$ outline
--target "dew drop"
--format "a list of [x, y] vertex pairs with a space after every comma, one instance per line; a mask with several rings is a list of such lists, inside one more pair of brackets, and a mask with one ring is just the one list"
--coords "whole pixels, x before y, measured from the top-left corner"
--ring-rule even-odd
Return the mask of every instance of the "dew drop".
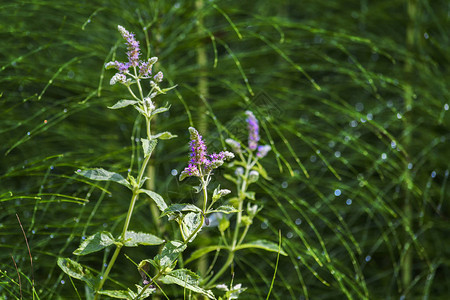
[[335, 151], [334, 156], [335, 154], [335, 157], [339, 158], [341, 156], [341, 152], [339, 151]]
[[320, 150], [317, 149], [316, 152], [318, 154], [320, 154]]
[[366, 117], [367, 117], [368, 120], [373, 120], [373, 114], [372, 113], [368, 113]]
[[139, 142], [139, 138], [136, 137], [135, 140], [136, 144], [137, 143]]
[[61, 280], [61, 284], [65, 284], [65, 281], [63, 280]]
[[268, 224], [267, 221], [265, 221], [261, 223], [261, 228], [263, 229], [267, 229], [268, 228]]
[[82, 240], [85, 240], [87, 238], [84, 236], [82, 236]]
[[35, 234], [35, 230], [32, 230], [32, 234]]
[[171, 175], [174, 176], [175, 176], [179, 173], [178, 172], [176, 169], [172, 169], [171, 171]]
[[385, 160], [387, 159], [387, 154], [386, 153], [382, 153], [381, 156], [382, 159]]
[[81, 172], [81, 169], [78, 169], [77, 171], [78, 173]]
[[334, 147], [336, 143], [334, 141], [330, 141], [328, 144], [329, 147], [332, 148]]
[[352, 203], [352, 199], [347, 199], [346, 202], [347, 205], [351, 205]]
[[50, 238], [53, 239], [54, 237], [53, 233], [52, 235], [51, 233]]
[[103, 276], [100, 276], [100, 279], [103, 279]]
[[283, 188], [287, 188], [288, 186], [288, 184], [285, 180], [284, 183], [283, 181], [281, 185], [282, 187]]
[[405, 295], [401, 295], [399, 299], [400, 300], [405, 300]]
[[436, 177], [436, 172], [434, 171], [431, 172], [431, 177], [434, 178]]
[[444, 106], [444, 110], [448, 111], [449, 109], [449, 104], [446, 103]]
[[29, 132], [27, 132], [27, 135], [30, 136], [32, 134]]
[[104, 267], [107, 267], [109, 265], [106, 263], [104, 263]]
[[67, 113], [68, 110], [66, 108], [62, 111], [65, 113]]
[[293, 233], [292, 232], [288, 232], [286, 235], [287, 238], [290, 239], [293, 237]]
[[413, 164], [412, 163], [408, 163], [408, 166], [407, 166], [410, 171], [413, 167]]
[[424, 33], [424, 38], [427, 39], [429, 38], [429, 36], [427, 32]]
[[354, 128], [354, 126], [355, 128], [358, 124], [356, 120], [352, 120], [350, 123], [350, 126]]
[[355, 104], [355, 109], [359, 112], [361, 112], [364, 108], [364, 104], [360, 102], [359, 102]]
[[105, 228], [109, 226], [108, 225], [107, 223], [103, 223], [103, 227]]
[[395, 149], [397, 145], [395, 141], [391, 141], [391, 146], [394, 150]]
[[313, 162], [315, 162], [317, 158], [315, 157], [317, 156], [313, 155], [310, 157], [310, 161]]
[[50, 166], [50, 169], [53, 170], [54, 168], [54, 166]]
[[341, 190], [340, 189], [336, 189], [334, 192], [334, 195], [337, 197], [341, 195]]
[[296, 226], [297, 225], [300, 225], [302, 222], [303, 221], [299, 218], [298, 217], [295, 221]]
[[398, 119], [402, 119], [402, 115], [400, 113], [396, 113], [398, 114], [396, 115]]
[[388, 101], [387, 101], [386, 105], [387, 103], [387, 107], [391, 108], [393, 106], [393, 102], [390, 100]]
[[351, 140], [350, 136], [345, 136], [344, 139], [345, 142], [349, 142]]
[[365, 257], [365, 261], [368, 262], [371, 260], [371, 256], [369, 255]]
[[298, 257], [297, 255], [297, 260], [300, 260], [301, 258], [300, 254]]

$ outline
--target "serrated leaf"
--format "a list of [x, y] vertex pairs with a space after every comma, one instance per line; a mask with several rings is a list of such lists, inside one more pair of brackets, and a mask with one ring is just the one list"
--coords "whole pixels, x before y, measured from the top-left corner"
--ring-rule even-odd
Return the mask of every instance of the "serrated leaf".
[[97, 232], [96, 234], [92, 235], [87, 238], [80, 244], [79, 248], [74, 251], [73, 254], [78, 255], [87, 255], [87, 254], [99, 251], [113, 244], [114, 244], [114, 238], [111, 233], [104, 231], [102, 232]]
[[[186, 238], [189, 238], [188, 242], [192, 242], [200, 231], [201, 229], [201, 221], [202, 223], [201, 213], [189, 212], [183, 218], [181, 226], [183, 231]], [[193, 233], [199, 228], [200, 228], [195, 234]]]
[[155, 135], [152, 136], [152, 139], [160, 139], [164, 140], [171, 139], [177, 137], [177, 135], [174, 135], [169, 132], [166, 131], [166, 132], [159, 133]]
[[287, 256], [287, 253], [276, 244], [270, 241], [264, 240], [257, 240], [249, 243], [243, 244], [242, 244], [236, 247], [235, 250], [239, 250], [247, 248], [256, 248], [261, 249], [272, 252], [280, 252], [281, 255]]
[[141, 138], [142, 145], [144, 153], [144, 157], [150, 156], [156, 146], [157, 142], [157, 140], [152, 138], [151, 140], [145, 139], [146, 138]]
[[63, 258], [59, 257], [57, 261], [58, 266], [62, 269], [62, 271], [72, 278], [75, 278], [84, 281], [87, 285], [93, 289], [97, 282], [96, 278], [92, 275], [88, 269], [84, 267], [80, 264], [74, 261], [69, 258]]
[[196, 206], [192, 204], [173, 204], [164, 210], [161, 216], [164, 216], [172, 213], [185, 211], [200, 212], [201, 212], [201, 209]]
[[158, 237], [151, 234], [141, 232], [127, 231], [125, 234], [125, 241], [124, 246], [129, 247], [135, 247], [139, 245], [159, 245], [165, 242], [164, 241], [164, 240]]
[[124, 299], [130, 299], [130, 296], [128, 291], [120, 290], [102, 290], [104, 291], [99, 291], [98, 294], [105, 295], [113, 298]]
[[206, 296], [210, 299], [216, 299], [214, 295], [211, 290], [206, 290], [198, 286], [198, 275], [189, 270], [185, 269], [178, 269], [171, 272], [167, 275], [161, 278], [161, 281], [166, 284], [176, 284], [192, 291]]
[[[156, 288], [147, 288], [142, 294], [140, 298], [138, 299], [145, 299], [155, 292], [156, 290]], [[144, 287], [137, 285], [135, 285], [137, 290], [137, 295], [141, 294], [141, 292]]]
[[237, 182], [236, 178], [235, 178], [232, 176], [228, 174], [223, 174], [224, 178], [236, 184], [237, 184]]
[[131, 105], [137, 104], [140, 101], [132, 100], [119, 100], [117, 103], [110, 107], [107, 108], [114, 109], [118, 109]]
[[224, 249], [227, 247], [218, 245], [214, 245], [212, 246], [208, 246], [200, 248], [193, 252], [189, 258], [189, 259], [186, 260], [185, 263], [186, 264], [201, 257], [206, 254], [213, 251], [220, 249]]
[[167, 205], [162, 197], [162, 196], [157, 193], [156, 192], [144, 189], [140, 189], [139, 191], [146, 194], [155, 202], [157, 206], [160, 210], [161, 212], [165, 211], [168, 208]]
[[129, 183], [124, 177], [117, 173], [108, 171], [101, 168], [97, 168], [95, 169], [81, 170], [80, 172], [76, 172], [76, 174], [83, 176], [92, 180], [101, 181], [111, 181], [116, 182], [125, 186], [131, 189], [131, 185]]
[[158, 265], [160, 269], [164, 269], [171, 266], [176, 259], [177, 259], [178, 255], [186, 249], [187, 245], [179, 241], [168, 241], [164, 246], [161, 252], [162, 253], [155, 256], [154, 260]]
[[232, 206], [228, 205], [222, 205], [215, 209], [211, 210], [208, 211], [208, 214], [218, 212], [228, 214], [238, 212], [240, 211]]

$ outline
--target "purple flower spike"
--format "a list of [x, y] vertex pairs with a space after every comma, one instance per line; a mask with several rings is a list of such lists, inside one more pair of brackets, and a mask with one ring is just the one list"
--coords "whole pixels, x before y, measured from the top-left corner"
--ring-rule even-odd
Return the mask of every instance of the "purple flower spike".
[[251, 111], [246, 111], [247, 118], [246, 120], [248, 124], [249, 137], [248, 141], [249, 147], [250, 150], [254, 150], [257, 148], [258, 142], [260, 139], [259, 132], [259, 128], [258, 121], [254, 115]]
[[135, 38], [134, 34], [129, 32], [123, 27], [119, 25], [118, 24], [118, 29], [124, 39], [126, 40], [128, 53], [127, 51], [127, 53], [130, 64], [135, 67], [138, 66], [139, 62], [139, 58], [140, 52], [139, 43]]
[[191, 149], [189, 165], [181, 172], [180, 177], [180, 181], [187, 177], [192, 176], [201, 177], [210, 174], [213, 169], [217, 168], [223, 164], [225, 160], [230, 159], [234, 157], [233, 153], [227, 151], [223, 151], [218, 154], [214, 153], [210, 155], [207, 154], [207, 148], [204, 142], [202, 137], [195, 128], [191, 127], [189, 128], [190, 134], [190, 151]]

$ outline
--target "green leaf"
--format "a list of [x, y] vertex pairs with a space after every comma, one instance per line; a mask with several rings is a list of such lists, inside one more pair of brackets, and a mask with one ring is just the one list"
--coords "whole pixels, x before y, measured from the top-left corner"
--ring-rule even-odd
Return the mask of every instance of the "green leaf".
[[197, 231], [188, 241], [188, 242], [192, 242], [200, 231], [201, 229], [201, 221], [202, 223], [201, 213], [188, 212], [183, 218], [182, 223], [182, 229], [186, 238], [190, 237], [195, 231], [196, 229], [200, 227], [200, 230]]
[[117, 173], [108, 171], [101, 168], [97, 168], [95, 169], [81, 170], [80, 172], [76, 172], [76, 174], [83, 176], [92, 180], [101, 181], [111, 181], [116, 182], [125, 186], [131, 189], [131, 185], [129, 183], [124, 177]]
[[152, 138], [151, 140], [145, 139], [146, 138], [141, 138], [142, 145], [144, 153], [144, 157], [150, 156], [156, 146], [157, 142], [157, 140]]
[[74, 261], [69, 258], [63, 258], [59, 257], [57, 261], [58, 266], [62, 269], [62, 271], [71, 277], [74, 278], [84, 281], [87, 285], [93, 289], [97, 282], [97, 280], [91, 273], [88, 269], [84, 267], [80, 264]]
[[139, 101], [133, 100], [119, 100], [117, 103], [110, 107], [107, 108], [114, 109], [119, 109], [127, 106], [132, 105], [139, 103]]
[[212, 291], [203, 289], [198, 286], [199, 282], [199, 278], [196, 274], [189, 270], [185, 269], [178, 269], [173, 271], [172, 271], [167, 275], [161, 278], [161, 281], [166, 284], [176, 284], [192, 291], [206, 296], [210, 299], [216, 299]]
[[203, 247], [193, 252], [189, 258], [189, 259], [186, 260], [185, 263], [186, 264], [197, 259], [210, 252], [220, 249], [224, 249], [227, 247], [218, 245], [212, 245], [214, 246], [209, 246]]
[[211, 213], [219, 212], [227, 214], [239, 212], [240, 211], [232, 206], [228, 205], [223, 205], [215, 209], [211, 210], [210, 210], [206, 213], [210, 214]]
[[174, 135], [169, 132], [166, 131], [166, 132], [159, 133], [155, 135], [152, 136], [152, 139], [160, 139], [164, 140], [171, 139], [177, 137], [177, 135]]
[[135, 247], [139, 245], [159, 245], [165, 242], [164, 241], [164, 240], [158, 237], [151, 234], [141, 232], [127, 231], [125, 234], [125, 241], [124, 246], [129, 247]]
[[170, 106], [166, 106], [168, 107], [161, 107], [156, 109], [151, 112], [151, 114], [152, 116], [158, 114], [168, 111], [170, 108]]
[[166, 210], [167, 209], [167, 205], [162, 197], [158, 193], [148, 190], [144, 189], [140, 189], [139, 192], [147, 194], [156, 204], [160, 210], [162, 212]]
[[73, 254], [78, 255], [84, 255], [95, 252], [99, 251], [115, 243], [114, 238], [111, 233], [104, 231], [102, 232], [98, 232], [93, 235], [89, 236], [87, 239], [82, 242], [78, 249], [76, 249], [73, 253]]
[[177, 212], [188, 211], [197, 212], [201, 212], [201, 209], [196, 206], [192, 204], [173, 204], [164, 210], [161, 216], [163, 216]]
[[220, 232], [225, 232], [226, 229], [230, 226], [230, 222], [226, 217], [222, 217], [219, 222], [218, 228]]
[[154, 261], [157, 263], [161, 270], [171, 266], [178, 256], [181, 253], [186, 249], [187, 245], [179, 241], [168, 241], [164, 246], [161, 252], [162, 253], [155, 256]]
[[99, 293], [99, 294], [108, 296], [113, 298], [124, 299], [130, 299], [130, 295], [129, 295], [128, 291], [120, 290], [105, 290], [97, 292]]
[[255, 200], [255, 192], [251, 191], [247, 192], [246, 191], [245, 195], [248, 199], [253, 200]]
[[257, 240], [249, 243], [243, 244], [242, 244], [236, 247], [235, 250], [239, 250], [247, 248], [257, 248], [272, 252], [281, 252], [279, 253], [287, 257], [287, 253], [276, 244], [270, 241], [264, 240]]
[[177, 85], [175, 85], [173, 86], [168, 88], [162, 89], [161, 88], [161, 93], [165, 94], [166, 93], [171, 90], [177, 87]]

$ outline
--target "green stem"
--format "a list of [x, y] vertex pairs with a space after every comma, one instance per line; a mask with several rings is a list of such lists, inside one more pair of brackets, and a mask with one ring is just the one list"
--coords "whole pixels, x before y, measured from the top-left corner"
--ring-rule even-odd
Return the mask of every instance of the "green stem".
[[[100, 294], [98, 293], [102, 288], [107, 279], [112, 268], [120, 252], [122, 247], [125, 240], [126, 233], [128, 229], [136, 202], [138, 198], [139, 192], [134, 186], [133, 188], [133, 192], [129, 207], [126, 218], [120, 238], [121, 244], [118, 244], [105, 272], [96, 290], [94, 300], [100, 299]], [[148, 155], [144, 160], [139, 172], [138, 177], [136, 182], [138, 187], [140, 186], [145, 170], [150, 159], [151, 155]], [[146, 125], [148, 138], [151, 139], [150, 120], [146, 117]]]

